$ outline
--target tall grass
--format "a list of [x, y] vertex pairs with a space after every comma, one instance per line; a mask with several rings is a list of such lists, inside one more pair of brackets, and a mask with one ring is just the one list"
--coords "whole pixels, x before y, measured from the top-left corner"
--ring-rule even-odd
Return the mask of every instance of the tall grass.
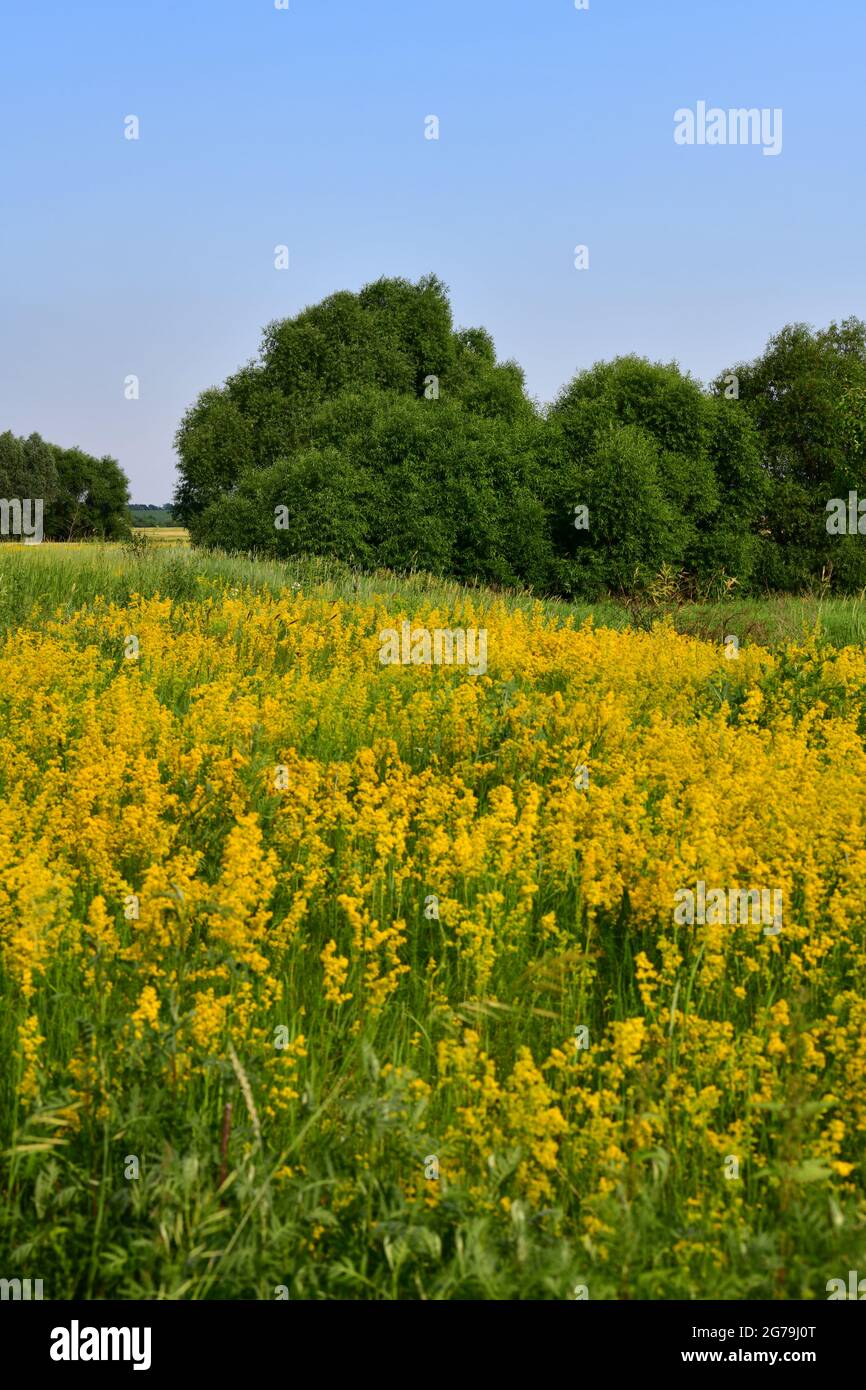
[[[252, 587], [275, 595], [284, 587], [296, 587], [313, 596], [364, 602], [383, 599], [396, 604], [428, 601], [450, 611], [467, 598], [492, 591], [420, 572], [401, 574], [390, 571], [361, 572], [337, 560], [314, 556], [282, 561], [191, 548], [144, 539], [143, 545], [53, 544], [31, 547], [9, 544], [0, 546], [0, 619], [8, 628], [58, 612], [71, 612], [97, 594], [116, 604], [125, 604], [133, 594], [165, 596], [182, 602], [228, 587]], [[817, 629], [833, 646], [862, 645], [866, 639], [866, 602], [863, 595], [848, 597], [774, 595], [682, 604], [630, 603], [609, 598], [595, 602], [569, 602], [506, 589], [498, 594], [509, 610], [531, 612], [538, 603], [549, 617], [581, 623], [591, 616], [597, 625], [620, 629], [635, 625], [645, 629], [667, 617], [679, 631], [722, 643], [728, 634], [771, 648], [795, 641]]]

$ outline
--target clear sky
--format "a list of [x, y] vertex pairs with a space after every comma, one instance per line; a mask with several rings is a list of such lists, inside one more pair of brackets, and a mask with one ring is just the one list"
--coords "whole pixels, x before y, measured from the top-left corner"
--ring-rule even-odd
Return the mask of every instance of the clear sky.
[[[585, 12], [568, 0], [289, 0], [289, 10], [255, 0], [2, 0], [0, 110], [0, 428], [116, 456], [130, 477], [134, 501], [163, 502], [174, 490], [174, 429], [195, 396], [256, 354], [264, 323], [382, 275], [437, 273], [450, 287], [456, 322], [490, 328], [500, 355], [521, 361], [531, 393], [546, 401], [581, 366], [628, 351], [681, 363], [704, 381], [737, 359], [754, 356], [783, 323], [866, 315], [864, 139], [865, 2], [859, 0], [593, 0]], [[676, 145], [674, 112], [703, 102], [721, 108], [782, 108], [783, 150], [767, 157], [759, 146]], [[132, 373], [140, 379], [140, 399], [125, 400], [124, 381]], [[289, 270], [274, 269], [274, 247], [289, 246]], [[589, 270], [574, 269], [576, 244], [589, 247]], [[440, 139], [425, 140], [425, 117], [439, 117]], [[123, 138], [129, 114], [141, 122], [138, 141]]]

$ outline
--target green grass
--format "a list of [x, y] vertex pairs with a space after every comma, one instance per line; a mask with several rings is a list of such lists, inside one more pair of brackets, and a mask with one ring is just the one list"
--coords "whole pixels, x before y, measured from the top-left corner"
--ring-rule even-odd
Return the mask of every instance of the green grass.
[[[362, 601], [381, 598], [404, 605], [427, 600], [449, 610], [465, 596], [482, 595], [491, 591], [421, 572], [398, 574], [390, 571], [360, 572], [339, 561], [318, 557], [281, 561], [197, 550], [186, 546], [155, 542], [148, 536], [143, 547], [116, 545], [43, 545], [39, 547], [0, 546], [0, 621], [7, 629], [61, 611], [71, 612], [97, 594], [121, 605], [134, 593], [188, 600], [201, 596], [203, 586], [216, 591], [227, 586], [262, 588], [276, 594], [283, 587], [299, 586], [307, 595]], [[836, 647], [866, 643], [866, 603], [863, 596], [845, 597], [774, 595], [685, 604], [626, 603], [610, 598], [590, 603], [538, 598], [522, 591], [504, 591], [499, 595], [510, 609], [529, 611], [539, 602], [547, 615], [579, 624], [591, 616], [597, 626], [646, 628], [668, 617], [679, 631], [721, 644], [730, 633], [741, 641], [774, 648], [799, 640], [817, 627], [826, 641]]]

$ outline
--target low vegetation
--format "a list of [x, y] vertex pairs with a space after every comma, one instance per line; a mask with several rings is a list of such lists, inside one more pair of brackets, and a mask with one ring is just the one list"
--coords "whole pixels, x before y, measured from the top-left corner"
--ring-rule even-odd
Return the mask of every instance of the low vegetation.
[[[688, 632], [709, 613], [654, 596], [658, 622], [608, 604], [587, 610], [414, 574], [360, 573], [333, 561], [264, 561], [148, 546], [7, 547], [0, 554], [0, 839], [0, 1041], [11, 1064], [0, 1077], [0, 1252], [4, 1271], [33, 1270], [51, 1297], [641, 1298], [825, 1298], [827, 1281], [864, 1265], [866, 806], [866, 659], [860, 646], [861, 604], [826, 599], [719, 604], [717, 632]], [[438, 663], [382, 664], [382, 631], [484, 631], [486, 671]], [[743, 919], [682, 921], [674, 903], [703, 884], [781, 893], [780, 931]], [[746, 615], [767, 630], [732, 653], [726, 637]]]

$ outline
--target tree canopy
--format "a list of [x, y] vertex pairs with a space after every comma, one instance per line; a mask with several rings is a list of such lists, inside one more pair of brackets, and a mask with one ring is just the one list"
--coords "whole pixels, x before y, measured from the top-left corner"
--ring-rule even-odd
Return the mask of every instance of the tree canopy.
[[77, 448], [64, 448], [48, 443], [35, 433], [24, 440], [7, 431], [0, 435], [0, 498], [41, 500], [43, 505], [43, 531], [45, 539], [72, 540], [89, 538], [116, 539], [129, 535], [127, 512], [128, 482], [117, 461], [109, 456], [97, 458]]
[[665, 565], [698, 582], [721, 576], [748, 587], [797, 588], [830, 569], [841, 587], [866, 584], [858, 537], [830, 535], [826, 523], [828, 501], [864, 484], [866, 445], [866, 326], [855, 318], [819, 331], [797, 324], [780, 331], [757, 361], [731, 369], [706, 389], [678, 366], [627, 355], [578, 372], [546, 410], [530, 399], [518, 363], [498, 360], [491, 335], [483, 328], [455, 328], [446, 287], [429, 275], [416, 282], [383, 278], [355, 293], [343, 291], [265, 329], [258, 358], [201, 395], [186, 414], [176, 435], [181, 474], [173, 509], [199, 544], [280, 554], [326, 552], [359, 566], [420, 567], [444, 574], [574, 596], [637, 588]]

